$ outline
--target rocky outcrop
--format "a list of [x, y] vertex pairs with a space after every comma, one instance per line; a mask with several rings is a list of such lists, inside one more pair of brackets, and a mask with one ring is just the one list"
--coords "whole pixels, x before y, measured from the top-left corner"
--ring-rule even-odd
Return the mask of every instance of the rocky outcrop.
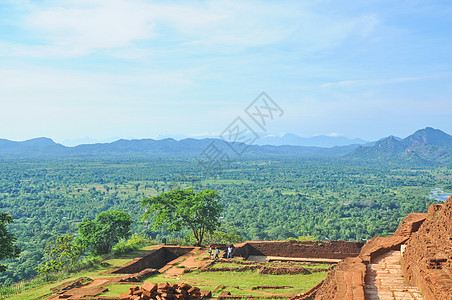
[[442, 205], [432, 205], [429, 209], [427, 217], [425, 221], [418, 231], [407, 241], [405, 250], [402, 259], [402, 270], [408, 283], [419, 287], [424, 295], [425, 299], [446, 300], [452, 299], [452, 196]]

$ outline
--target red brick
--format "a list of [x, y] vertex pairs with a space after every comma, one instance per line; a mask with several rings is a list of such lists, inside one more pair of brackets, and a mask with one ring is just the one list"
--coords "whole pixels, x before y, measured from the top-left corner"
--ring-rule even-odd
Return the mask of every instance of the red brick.
[[157, 284], [152, 283], [148, 281], [144, 283], [141, 287], [142, 290], [147, 291], [151, 293], [157, 289]]

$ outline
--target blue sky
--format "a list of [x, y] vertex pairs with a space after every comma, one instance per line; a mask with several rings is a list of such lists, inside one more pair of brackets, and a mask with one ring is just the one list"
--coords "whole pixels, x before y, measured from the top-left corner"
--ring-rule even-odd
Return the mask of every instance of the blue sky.
[[374, 140], [391, 134], [403, 137], [429, 125], [452, 134], [452, 6], [449, 1], [158, 1], [132, 0], [73, 0], [47, 1], [5, 0], [0, 2], [0, 138], [19, 140], [43, 136], [59, 141], [88, 137], [103, 139], [114, 137], [154, 138], [160, 135], [181, 135], [191, 136], [218, 135], [238, 116], [246, 117], [244, 110], [263, 90], [284, 110], [284, 115], [268, 124], [268, 134], [294, 133], [303, 136], [330, 134]]

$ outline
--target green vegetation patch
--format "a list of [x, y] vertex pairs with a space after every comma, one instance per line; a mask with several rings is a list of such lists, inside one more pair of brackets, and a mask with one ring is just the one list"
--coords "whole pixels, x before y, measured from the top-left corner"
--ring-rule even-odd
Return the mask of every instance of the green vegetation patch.
[[229, 287], [239, 287], [241, 295], [252, 295], [256, 291], [252, 291], [252, 287], [266, 285], [294, 286], [290, 289], [275, 289], [271, 291], [271, 293], [278, 294], [294, 294], [307, 291], [327, 276], [327, 272], [319, 272], [305, 275], [301, 274], [293, 275], [282, 275], [260, 274], [256, 271], [234, 272], [201, 272], [198, 271], [185, 274], [180, 279], [192, 282], [197, 282], [196, 286], [202, 286], [209, 290], [213, 290], [220, 285], [229, 286], [225, 290], [231, 291]]

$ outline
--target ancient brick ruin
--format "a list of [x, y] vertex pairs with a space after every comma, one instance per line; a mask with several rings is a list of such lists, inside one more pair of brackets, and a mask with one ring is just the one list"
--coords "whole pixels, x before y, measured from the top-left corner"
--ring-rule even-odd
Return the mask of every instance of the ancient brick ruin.
[[155, 299], [159, 300], [174, 299], [200, 300], [207, 295], [211, 292], [201, 292], [199, 288], [190, 286], [189, 284], [183, 283], [178, 284], [176, 283], [173, 284], [164, 282], [165, 283], [152, 284], [154, 283], [146, 282], [140, 287], [138, 286], [131, 287], [128, 292], [121, 294], [119, 298], [121, 300], [148, 300]]
[[[332, 263], [328, 277], [305, 293], [294, 296], [294, 300], [320, 299], [329, 300], [359, 299], [370, 300], [398, 299], [427, 300], [452, 300], [452, 196], [442, 205], [431, 205], [427, 213], [411, 213], [403, 220], [394, 234], [387, 237], [374, 237], [366, 243], [339, 241], [318, 242], [280, 241], [248, 241], [235, 245], [234, 256], [240, 256], [246, 259], [258, 256], [266, 261], [275, 260], [287, 260], [289, 265], [294, 261]], [[153, 284], [141, 281], [153, 274], [166, 272], [178, 261], [186, 259], [186, 264], [195, 252], [201, 251], [200, 247], [159, 246], [150, 252], [106, 273], [119, 276], [97, 279], [90, 283], [84, 277], [58, 288], [49, 299], [119, 299], [115, 297], [98, 296], [112, 283], [128, 283], [143, 284], [131, 288], [119, 298], [124, 300], [147, 299], [200, 299], [210, 296], [209, 291], [204, 292], [187, 284]], [[272, 268], [262, 262], [234, 261], [244, 266], [232, 269], [227, 267], [212, 269], [207, 266], [212, 261], [206, 260], [199, 267], [176, 270], [182, 274], [193, 271], [228, 271], [257, 270], [261, 273], [282, 274], [304, 274], [309, 271], [301, 267], [286, 269], [282, 267]], [[225, 299], [241, 297], [224, 291], [217, 298]]]
[[135, 258], [130, 262], [120, 267], [113, 269], [107, 273], [114, 274], [132, 274], [137, 273], [146, 269], [159, 269], [163, 267], [168, 263], [188, 253], [194, 249], [194, 247], [172, 246], [164, 246], [152, 251], [151, 251], [143, 256]]
[[354, 257], [359, 255], [360, 251], [364, 244], [363, 242], [331, 241], [315, 241], [317, 242], [309, 241], [297, 241], [294, 240], [290, 241], [247, 241], [236, 245], [233, 254], [247, 259], [251, 256], [280, 257], [281, 258], [305, 258], [328, 259], [338, 260], [350, 257]]
[[[306, 293], [295, 296], [291, 299], [305, 300], [310, 299], [340, 300], [347, 299], [364, 300], [381, 299], [409, 299], [452, 300], [452, 195], [443, 205], [435, 204], [430, 206], [428, 213], [413, 213], [407, 216], [393, 235], [386, 237], [374, 237], [363, 246], [358, 256], [345, 259], [328, 275], [326, 279]], [[390, 270], [383, 270], [377, 265], [381, 262], [394, 268]], [[389, 274], [396, 273], [399, 269], [400, 275]], [[388, 285], [387, 289], [380, 284]], [[375, 280], [380, 275], [382, 279]]]
[[432, 205], [429, 209], [426, 219], [420, 229], [408, 240], [402, 259], [402, 270], [408, 283], [419, 287], [424, 294], [425, 299], [452, 299], [452, 197], [443, 205]]

